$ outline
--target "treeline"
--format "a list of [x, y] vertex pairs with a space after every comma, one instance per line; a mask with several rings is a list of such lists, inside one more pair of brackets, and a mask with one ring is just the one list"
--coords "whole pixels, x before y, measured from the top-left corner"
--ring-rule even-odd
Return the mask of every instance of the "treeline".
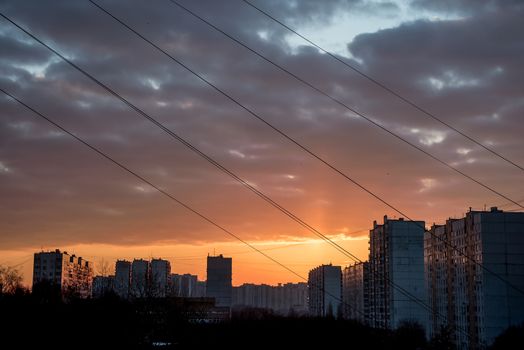
[[[206, 347], [221, 349], [281, 349], [314, 348], [325, 349], [332, 346], [359, 349], [454, 349], [453, 345], [444, 334], [430, 341], [426, 340], [422, 328], [415, 324], [407, 324], [394, 331], [389, 331], [374, 329], [353, 321], [319, 318], [300, 317], [291, 315], [284, 317], [263, 309], [250, 309], [234, 310], [229, 321], [217, 323], [199, 323], [187, 318], [187, 305], [176, 299], [145, 299], [130, 301], [121, 300], [115, 295], [109, 294], [99, 299], [79, 299], [72, 296], [67, 299], [60, 298], [50, 290], [38, 290], [33, 293], [21, 289], [14, 293], [0, 295], [0, 309], [2, 348], [41, 348], [142, 349], [198, 349]], [[524, 343], [523, 328], [509, 330], [494, 343], [493, 349], [511, 349]]]

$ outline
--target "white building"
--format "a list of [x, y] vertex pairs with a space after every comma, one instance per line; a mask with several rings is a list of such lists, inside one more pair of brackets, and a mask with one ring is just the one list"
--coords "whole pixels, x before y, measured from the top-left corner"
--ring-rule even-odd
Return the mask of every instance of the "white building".
[[151, 296], [156, 297], [166, 297], [170, 283], [171, 270], [171, 266], [169, 261], [161, 259], [152, 259], [150, 263], [150, 286]]
[[231, 307], [232, 301], [232, 258], [226, 258], [221, 255], [217, 256], [207, 256], [207, 271], [206, 292], [206, 296], [209, 297], [215, 298], [216, 306], [223, 307]]
[[[455, 342], [459, 349], [474, 348], [484, 348], [490, 345], [499, 334], [511, 325], [517, 325], [524, 322], [524, 278], [524, 213], [504, 212], [494, 207], [489, 211], [469, 211], [463, 219], [448, 219], [445, 225], [434, 225], [429, 233], [425, 234], [425, 263], [430, 302], [436, 313], [430, 318], [431, 328], [431, 335], [437, 334], [442, 327], [448, 327], [453, 333]], [[464, 256], [473, 258], [474, 262]]]
[[92, 291], [93, 269], [92, 263], [74, 255], [69, 255], [66, 251], [62, 252], [58, 249], [52, 252], [42, 252], [34, 254], [33, 287], [42, 282], [49, 282], [59, 287], [62, 294], [75, 294], [83, 298], [90, 297]]
[[330, 265], [322, 265], [311, 270], [308, 275], [309, 305], [309, 311], [311, 315], [320, 317], [331, 316], [337, 317], [342, 312], [341, 308], [342, 294], [342, 275], [340, 266], [334, 266]]
[[369, 274], [369, 321], [371, 326], [379, 328], [394, 329], [398, 327], [405, 321], [418, 323], [427, 331], [428, 310], [427, 295], [424, 277], [424, 234], [425, 230], [423, 221], [406, 221], [402, 219], [392, 220], [384, 216], [384, 222], [381, 226], [374, 221], [374, 228], [370, 231]]
[[357, 320], [363, 323], [367, 322], [367, 318], [369, 314], [369, 267], [367, 262], [361, 262], [348, 266], [343, 269], [343, 277], [342, 281], [343, 289], [343, 318]]

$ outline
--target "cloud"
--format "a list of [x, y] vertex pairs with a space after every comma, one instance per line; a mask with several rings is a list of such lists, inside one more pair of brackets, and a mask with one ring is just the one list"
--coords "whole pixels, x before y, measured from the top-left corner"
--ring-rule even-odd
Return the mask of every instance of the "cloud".
[[[336, 232], [339, 227], [368, 227], [373, 220], [394, 212], [330, 170], [176, 64], [152, 49], [87, 2], [56, 1], [48, 6], [37, 6], [36, 1], [6, 3], [4, 12], [186, 140], [269, 195], [277, 197], [281, 204], [324, 232]], [[154, 3], [118, 1], [104, 4], [111, 11], [291, 137], [312, 150], [379, 195], [417, 218], [448, 216], [469, 207], [497, 201], [495, 197], [358, 117], [347, 118], [348, 111], [324, 98], [166, 2]], [[6, 249], [27, 246], [91, 243], [138, 245], [166, 241], [180, 243], [227, 241], [227, 235], [143, 184], [3, 95], [0, 99], [0, 175], [16, 171], [16, 176], [1, 176], [0, 195], [9, 205], [0, 211], [0, 245]], [[354, 58], [346, 60], [484, 143], [490, 141], [497, 151], [521, 163], [524, 103], [521, 86], [524, 79], [522, 41], [522, 9], [496, 6], [489, 11], [472, 11], [458, 19], [408, 22], [389, 29], [360, 34], [352, 42], [343, 34], [336, 40], [347, 43]], [[0, 85], [165, 190], [246, 239], [270, 240], [285, 234], [300, 238], [311, 234], [230, 179], [36, 43], [2, 20], [0, 24]], [[290, 49], [286, 31], [241, 2], [187, 1], [186, 5], [298, 75], [449, 162], [455, 162], [470, 174], [481, 174], [487, 183], [508, 193], [521, 181], [520, 174], [442, 125], [423, 116], [311, 48]], [[398, 11], [393, 3], [358, 1], [270, 1], [259, 4], [272, 13], [298, 26], [321, 26], [336, 20], [340, 14], [382, 8], [384, 17]], [[421, 185], [419, 195], [413, 197], [413, 183]], [[428, 207], [428, 192], [432, 203], [443, 203]]]

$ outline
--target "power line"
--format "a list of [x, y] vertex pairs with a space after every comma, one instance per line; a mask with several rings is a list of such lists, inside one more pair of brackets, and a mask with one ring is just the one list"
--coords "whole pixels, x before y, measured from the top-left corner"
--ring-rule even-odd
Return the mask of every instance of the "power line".
[[[54, 121], [16, 97], [9, 92], [0, 87], [0, 91], [35, 114], [32, 115], [38, 116], [73, 138], [101, 156], [114, 164], [124, 171], [150, 186], [168, 198], [205, 221], [244, 244], [256, 252], [283, 268], [297, 277], [309, 283], [308, 279], [307, 279], [286, 265], [275, 259], [253, 245], [198, 211], [168, 192], [162, 189], [147, 179], [107, 154], [98, 148], [92, 145], [83, 139]], [[313, 284], [313, 287], [318, 288], [327, 294], [338, 300], [339, 302], [344, 303], [344, 301], [325, 290], [323, 287]], [[352, 306], [346, 303], [350, 308]], [[362, 312], [361, 315], [365, 316]]]
[[[172, 3], [206, 24], [213, 29], [219, 32], [278, 69], [289, 75], [301, 83], [305, 85], [337, 104], [357, 115], [373, 125], [379, 128], [426, 155], [436, 161], [463, 176], [499, 196], [519, 206], [520, 204], [500, 192], [458, 169], [458, 168], [437, 157], [382, 125], [341, 101], [323, 90], [300, 77], [257, 51], [233, 36], [229, 34], [210, 22], [174, 0], [168, 0]], [[133, 30], [138, 35], [170, 58], [180, 64], [179, 60], [175, 60], [172, 56]], [[89, 1], [104, 11], [101, 7], [96, 4], [93, 0], [87, 0]], [[288, 135], [284, 136], [289, 139]], [[524, 206], [520, 206], [524, 209]]]
[[[362, 262], [361, 260], [303, 221], [254, 188], [246, 182], [225, 168], [208, 156], [154, 119], [110, 88], [79, 67], [52, 48], [43, 42], [31, 33], [4, 15], [0, 13], [0, 15], [38, 42], [53, 52], [66, 62], [89, 78], [94, 82], [119, 99], [142, 116], [153, 122], [157, 126], [211, 163], [221, 170], [225, 172], [247, 187], [273, 205], [277, 207], [284, 213], [292, 218], [300, 224], [319, 234], [324, 239], [345, 255], [357, 261]], [[420, 304], [431, 310], [431, 307], [412, 295], [401, 287], [395, 285], [393, 281], [389, 280], [392, 286], [397, 288], [401, 293]], [[140, 36], [140, 34], [135, 31], [110, 13], [98, 5], [95, 5], [106, 13]], [[386, 204], [387, 202], [375, 195], [374, 196]], [[244, 108], [238, 101], [232, 100]], [[370, 191], [359, 185], [363, 189], [370, 193]], [[499, 275], [498, 277], [505, 281]], [[348, 177], [353, 182], [355, 181]]]
[[331, 240], [325, 235], [288, 210], [245, 180], [240, 177], [203, 152], [195, 146], [136, 106], [112, 89], [97, 79], [92, 75], [80, 67], [51, 47], [39, 39], [31, 33], [4, 15], [0, 13], [0, 16], [4, 17], [14, 25], [45, 47], [51, 51], [67, 63], [122, 102], [137, 113], [142, 117], [148, 120], [165, 132], [171, 137], [178, 141], [195, 153], [223, 172], [231, 177], [255, 194], [290, 218], [334, 247], [343, 254], [347, 255], [355, 261], [359, 260], [357, 257], [350, 253], [345, 252], [341, 246]]
[[[212, 83], [151, 41], [101, 6], [92, 0], [87, 0], [90, 2], [136, 35], [172, 60], [180, 65], [217, 91], [280, 134], [306, 152], [357, 186], [412, 222], [417, 222], [403, 212], [366, 188], [334, 166], [326, 161], [315, 153], [292, 138], [282, 131], [271, 124]], [[357, 113], [367, 120], [369, 120], [384, 130], [416, 148], [427, 155], [475, 182], [524, 209], [524, 206], [500, 193], [457, 169], [406, 140], [355, 111]], [[481, 268], [495, 276], [499, 279], [524, 295], [524, 291], [514, 285], [498, 274], [487, 268], [473, 258], [465, 254], [458, 248], [432, 232], [422, 227], [425, 231], [451, 248]], [[250, 185], [246, 183], [247, 187], [253, 190], [258, 191]], [[356, 257], [344, 249], [353, 259]], [[237, 41], [245, 47], [254, 52], [252, 49]], [[219, 29], [217, 29], [229, 37], [229, 35]], [[213, 25], [204, 20], [207, 23], [214, 27]], [[271, 61], [268, 61], [279, 67]], [[354, 110], [348, 107], [352, 112]], [[172, 0], [169, 1], [177, 3]], [[328, 238], [331, 243], [333, 242]]]
[[[273, 125], [218, 87], [209, 81], [176, 58], [142, 35], [126, 23], [92, 0], [87, 0], [91, 3], [119, 23], [143, 40], [194, 75], [202, 81], [226, 97], [230, 100], [296, 145], [301, 149], [333, 170], [375, 198], [412, 222], [416, 222], [397, 208], [374, 193], [306, 147]], [[325, 239], [339, 251], [356, 261], [362, 261], [351, 253], [337, 244], [314, 228], [296, 216], [242, 179], [237, 176], [201, 152], [196, 152], [218, 168], [234, 178], [247, 188], [258, 195], [265, 200], [277, 206], [281, 211], [304, 227]], [[511, 283], [504, 278], [484, 266], [473, 258], [468, 256], [458, 248], [437, 235], [430, 231], [426, 231], [425, 227], [421, 227], [427, 232], [465, 257], [476, 265], [495, 276], [499, 279], [524, 295], [524, 291]], [[465, 174], [462, 174], [467, 177], [496, 193], [498, 192], [490, 188]], [[424, 149], [419, 150], [438, 160], [449, 167], [452, 166], [427, 153]], [[499, 193], [500, 196], [511, 201], [524, 208], [523, 206], [503, 195]], [[187, 146], [193, 149], [193, 146]]]
[[423, 108], [411, 100], [405, 97], [398, 92], [388, 86], [384, 83], [372, 77], [356, 67], [348, 63], [334, 54], [330, 52], [290, 27], [267, 12], [256, 6], [247, 0], [241, 0], [245, 3], [291, 32], [293, 33], [333, 59], [342, 64], [351, 70], [370, 81], [376, 85], [412, 107], [425, 115], [450, 129], [489, 152], [524, 172], [524, 167], [512, 161], [476, 139], [450, 124], [446, 122], [427, 110]]
[[[107, 86], [49, 46], [39, 39], [34, 35], [0, 12], [0, 15], [38, 42], [53, 52], [66, 62], [89, 78], [94, 82], [119, 99], [142, 116], [153, 122], [163, 130], [176, 139], [214, 165], [234, 178], [248, 188], [259, 195], [267, 201], [278, 208], [284, 213], [302, 225], [308, 228], [313, 232], [319, 234], [321, 238], [325, 240], [346, 256], [351, 258], [356, 261], [361, 262], [363, 261], [324, 235], [314, 228], [285, 209], [240, 178], [222, 166], [205, 154], [157, 121]], [[395, 284], [393, 281], [389, 280], [392, 286], [398, 289], [401, 293], [427, 309], [434, 312], [428, 305], [408, 292], [403, 288]]]
[[[141, 116], [145, 117], [171, 136], [199, 155], [222, 171], [229, 175], [243, 185], [301, 225], [320, 237], [333, 246], [343, 254], [357, 261], [361, 262], [361, 260], [351, 253], [293, 214], [283, 207], [239, 177], [202, 152], [140, 109], [134, 105], [110, 88], [52, 48], [25, 29], [4, 15], [0, 13], [0, 15], [69, 64], [74, 68], [78, 70], [104, 89], [134, 110]], [[139, 33], [103, 8], [90, 0], [91, 3], [107, 14], [141, 38], [152, 45], [171, 58], [195, 75], [250, 113], [263, 121], [310, 154], [373, 196], [411, 221], [416, 222], [377, 195], [372, 192], [306, 148], [270, 124], [233, 98], [225, 93], [217, 87], [161, 49]], [[524, 295], [524, 292], [499, 275], [488, 269], [474, 259], [464, 254], [457, 248], [431, 232], [432, 231], [426, 231], [430, 234], [440, 240], [477, 265], [520, 292]], [[426, 229], [421, 226], [424, 231]]]

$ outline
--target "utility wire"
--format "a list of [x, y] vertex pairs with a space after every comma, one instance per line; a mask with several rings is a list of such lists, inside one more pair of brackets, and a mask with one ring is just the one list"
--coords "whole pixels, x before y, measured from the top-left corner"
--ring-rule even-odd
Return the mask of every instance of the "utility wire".
[[[497, 195], [511, 202], [516, 205], [520, 205], [524, 209], [522, 205], [496, 190], [473, 177], [465, 173], [456, 167], [439, 158], [377, 122], [341, 101], [325, 91], [300, 77], [262, 54], [228, 33], [218, 27], [181, 4], [174, 0], [168, 0], [172, 3], [206, 24], [213, 29], [217, 31], [248, 50], [273, 66], [294, 78], [296, 80], [312, 89], [332, 101], [362, 118], [368, 122], [412, 147], [441, 164], [463, 176], [488, 190]], [[180, 61], [175, 59], [170, 55], [137, 32], [133, 30], [135, 33], [173, 60], [180, 64]], [[105, 11], [92, 0], [88, 0], [103, 11]], [[275, 131], [277, 129], [272, 126]], [[290, 139], [286, 134], [286, 138]], [[279, 133], [283, 133], [278, 130]]]
[[334, 54], [325, 49], [276, 18], [267, 12], [256, 6], [248, 0], [242, 0], [242, 1], [289, 31], [293, 33], [333, 59], [342, 64], [348, 68], [394, 96], [430, 118], [436, 121], [450, 129], [489, 152], [524, 172], [524, 167], [512, 161], [476, 139], [450, 124], [446, 122], [427, 110], [423, 108], [411, 100], [405, 97], [398, 92], [388, 86], [384, 83], [372, 77], [356, 67], [348, 63]]
[[[248, 189], [306, 229], [313, 233], [333, 246], [343, 254], [347, 255], [341, 246], [294, 214], [285, 208], [249, 183], [248, 181], [244, 180], [209, 156], [200, 150], [195, 146], [142, 110], [130, 102], [115, 91], [97, 79], [92, 75], [80, 67], [29, 32], [1, 13], [0, 15], [9, 21], [23, 31], [32, 38], [51, 51], [67, 63], [80, 72], [106, 91], [121, 101], [130, 108], [136, 112], [142, 117], [148, 120], [179, 142], [223, 172], [231, 177]], [[358, 262], [358, 258], [352, 254], [349, 257]]]
[[[163, 54], [187, 70], [208, 85], [220, 93], [258, 119], [298, 146], [309, 154], [322, 162], [349, 180], [356, 184], [357, 183], [313, 152], [270, 123], [221, 89], [179, 60], [161, 48], [122, 20], [117, 17], [93, 0], [87, 0], [91, 3], [119, 23]], [[459, 173], [496, 194], [524, 208], [524, 207], [510, 198], [475, 179], [456, 168], [434, 156], [428, 152], [406, 140], [400, 136], [392, 132], [364, 115], [332, 97], [304, 80], [281, 67], [250, 48], [248, 46], [233, 38], [217, 28], [220, 32], [229, 37], [267, 61], [287, 72], [300, 81], [322, 94], [374, 124], [389, 133], [412, 146], [444, 165]], [[446, 241], [443, 242], [452, 247], [458, 252], [465, 255], [468, 259], [485, 270], [490, 272], [502, 281], [520, 292], [524, 295], [524, 292], [501, 276], [488, 269], [474, 259], [466, 255], [450, 243]], [[360, 262], [363, 262], [354, 255], [334, 242], [330, 238], [326, 237], [335, 248], [347, 256]], [[411, 295], [411, 299], [421, 301], [402, 288], [397, 285], [396, 287], [406, 296]], [[244, 181], [240, 178], [240, 182], [244, 184], [253, 191], [260, 192]], [[322, 234], [303, 221], [299, 219], [301, 225], [305, 224], [309, 228], [314, 230], [317, 234]], [[403, 213], [398, 210], [396, 211], [411, 221], [416, 222]], [[430, 231], [426, 231], [441, 240], [442, 238]], [[395, 210], [396, 209], [381, 199], [379, 199]], [[215, 28], [210, 22], [204, 21]], [[179, 4], [172, 0], [169, 0], [175, 4]], [[388, 280], [393, 285], [394, 281]], [[422, 227], [425, 232], [426, 227]], [[221, 164], [218, 168], [222, 169]], [[289, 213], [284, 207], [285, 212]], [[433, 311], [430, 306], [426, 305]], [[262, 194], [266, 198], [268, 197]]]
[[[163, 130], [206, 159], [223, 171], [227, 173], [248, 188], [259, 195], [267, 201], [272, 202], [282, 209], [280, 210], [303, 226], [307, 227], [314, 233], [319, 235], [338, 250], [347, 256], [357, 261], [361, 260], [303, 221], [261, 193], [245, 181], [237, 177], [212, 159], [178, 136], [151, 117], [95, 78], [46, 44], [25, 29], [20, 26], [1, 13], [0, 15], [31, 37], [56, 54], [73, 67], [81, 72], [107, 91], [119, 99], [142, 116], [148, 119]], [[159, 48], [147, 39], [103, 8], [99, 5], [90, 1], [92, 3], [104, 12], [155, 47]], [[191, 72], [199, 77], [200, 79], [209, 84], [240, 106], [253, 114], [253, 113], [233, 98], [226, 94], [186, 66], [180, 63], [182, 65]], [[331, 167], [369, 193], [392, 208], [394, 208], [381, 198], [374, 194], [358, 183], [329, 164], [322, 160], [327, 165]], [[489, 272], [490, 271], [471, 258], [467, 256], [466, 257]], [[492, 272], [491, 273], [506, 283], [511, 285], [508, 281]], [[284, 135], [302, 148], [306, 148], [290, 138], [287, 135], [283, 134]], [[395, 210], [407, 218], [409, 217], [398, 210]], [[318, 156], [307, 150], [312, 155], [321, 160]], [[452, 246], [456, 250], [463, 255], [456, 247]], [[162, 52], [171, 57], [167, 52]], [[434, 237], [441, 239], [438, 235]], [[519, 289], [513, 285], [513, 288]]]
[[[0, 91], [30, 111], [35, 115], [45, 120], [52, 125], [73, 138], [115, 165], [129, 174], [150, 186], [163, 195], [210, 224], [237, 240], [294, 275], [304, 281], [309, 282], [306, 278], [284, 264], [267, 254], [263, 251], [252, 244], [246, 241], [239, 236], [219, 224], [215, 221], [174, 196], [165, 190], [156, 185], [152, 182], [101, 150], [75, 134], [27, 104], [7, 91], [0, 87]], [[313, 284], [313, 288], [318, 288], [338, 301], [352, 308], [352, 305], [346, 303], [341, 299], [325, 290], [323, 287]], [[355, 309], [358, 313], [361, 310]], [[361, 311], [361, 316], [365, 316]]]
[[[176, 139], [211, 162], [220, 169], [231, 175], [235, 175], [200, 151], [195, 147], [191, 145], [174, 133], [168, 129], [137, 107], [110, 88], [85, 71], [39, 39], [34, 35], [0, 12], [0, 15], [38, 42], [50, 50], [73, 67], [78, 70], [107, 91], [119, 99], [142, 116], [153, 122], [163, 130]], [[286, 210], [282, 207], [278, 206], [284, 210], [283, 212], [287, 215], [293, 218], [302, 225], [304, 225], [320, 235], [321, 238], [336, 247], [336, 249], [346, 256], [351, 258], [356, 261], [361, 262], [363, 261], [315, 229]], [[389, 280], [392, 286], [396, 288], [404, 295], [427, 309], [431, 312], [432, 310], [430, 306], [411, 294], [403, 288], [395, 284], [393, 281]], [[245, 181], [237, 177], [236, 180], [257, 193], [261, 193], [250, 185]], [[264, 195], [268, 199], [270, 198]]]
[[[289, 136], [285, 133], [271, 124], [212, 83], [170, 54], [148, 39], [104, 8], [92, 0], [87, 0], [90, 2], [136, 35], [172, 60], [180, 65], [217, 91], [229, 99], [255, 117], [267, 125], [306, 152], [366, 192], [412, 222], [417, 223], [412, 218], [362, 185], [303, 145]], [[420, 225], [423, 230], [450, 247], [459, 254], [465, 257], [476, 265], [488, 272], [524, 295], [524, 291], [508, 281], [508, 280], [484, 266], [473, 258], [467, 255], [454, 245]], [[521, 204], [503, 195], [491, 188], [472, 178], [466, 174], [430, 154], [429, 153], [397, 135], [392, 133], [395, 136], [412, 145], [416, 148], [445, 165], [454, 169], [468, 178], [493, 192], [498, 194], [504, 198], [521, 207], [524, 208]], [[345, 249], [345, 253], [350, 254], [351, 259], [357, 258]], [[378, 124], [378, 126], [391, 133], [391, 132]], [[248, 188], [253, 187], [246, 182]], [[371, 120], [362, 115], [367, 120]], [[259, 191], [253, 188], [252, 190]], [[362, 260], [358, 259], [359, 263]]]
[[[31, 33], [0, 12], [0, 15], [25, 33], [57, 55], [66, 62], [89, 78], [114, 96], [119, 99], [142, 116], [149, 120], [173, 137], [210, 162], [218, 168], [225, 172], [247, 187], [267, 200], [271, 203], [276, 204], [287, 215], [291, 217], [302, 225], [304, 225], [320, 235], [324, 239], [334, 246], [345, 255], [357, 261], [362, 262], [361, 260], [306, 223], [302, 220], [298, 218], [288, 211], [254, 188], [245, 181], [235, 175], [208, 156], [203, 153], [176, 134], [171, 131], [137, 107], [132, 104], [127, 100], [92, 76], [46, 44]], [[409, 298], [424, 306], [424, 305], [431, 310], [431, 307], [412, 295], [401, 287], [395, 285], [393, 281], [389, 280], [391, 284]], [[91, 2], [120, 23], [141, 37], [145, 40], [148, 40], [143, 37], [126, 24], [98, 5]], [[238, 102], [230, 97], [228, 97], [244, 108], [246, 108]], [[199, 76], [202, 79], [207, 82], [208, 81]], [[377, 196], [381, 201], [385, 202]]]

